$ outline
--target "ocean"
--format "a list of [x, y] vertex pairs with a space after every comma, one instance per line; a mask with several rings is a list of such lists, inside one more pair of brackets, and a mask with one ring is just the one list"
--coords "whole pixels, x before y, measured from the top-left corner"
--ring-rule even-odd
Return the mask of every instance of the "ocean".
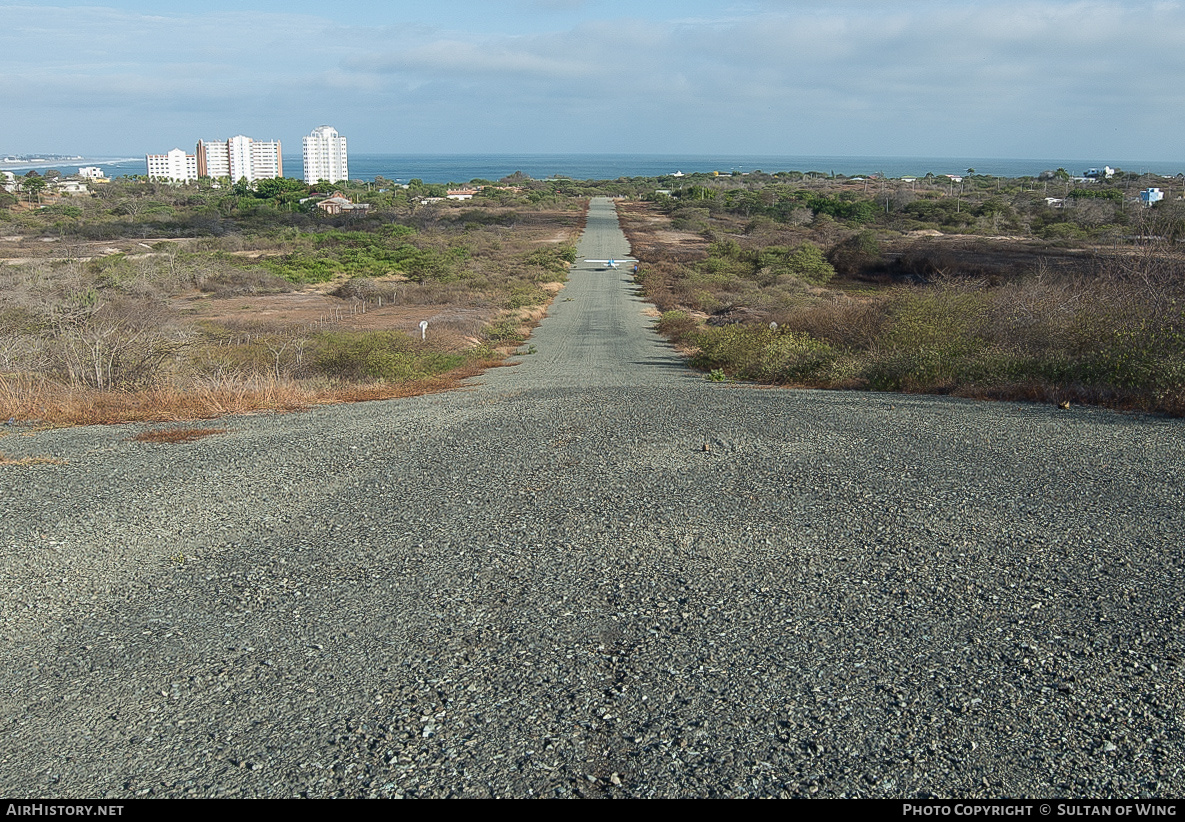
[[1105, 165], [1130, 171], [1149, 172], [1172, 176], [1185, 172], [1184, 161], [1117, 161], [1113, 159], [1002, 159], [964, 158], [778, 155], [758, 156], [736, 155], [599, 155], [583, 154], [561, 155], [535, 154], [509, 155], [426, 155], [359, 154], [350, 156], [350, 177], [372, 181], [377, 174], [400, 183], [415, 178], [434, 183], [467, 182], [473, 179], [497, 180], [518, 170], [537, 180], [557, 176], [583, 180], [601, 180], [640, 176], [651, 177], [677, 173], [711, 172], [792, 171], [831, 173], [853, 176], [879, 173], [889, 177], [934, 174], [964, 174], [971, 167], [979, 174], [1008, 177], [1032, 176], [1062, 167], [1076, 175]]
[[[520, 154], [485, 155], [481, 154], [427, 155], [361, 153], [349, 155], [350, 177], [372, 182], [377, 175], [402, 184], [416, 178], [428, 183], [465, 183], [475, 179], [497, 180], [518, 171], [538, 180], [557, 176], [585, 180], [596, 180], [701, 172], [801, 171], [852, 176], [879, 173], [892, 178], [927, 174], [964, 174], [971, 167], [979, 174], [1007, 177], [1038, 176], [1042, 171], [1063, 168], [1075, 175], [1106, 165], [1128, 171], [1174, 176], [1185, 173], [1185, 161], [1136, 161], [1111, 158], [1008, 159], [964, 157], [886, 157], [864, 156], [781, 155]], [[55, 164], [8, 164], [0, 167], [18, 173], [56, 168], [66, 174], [76, 172], [79, 166], [98, 165], [111, 177], [146, 173], [144, 157], [124, 158], [90, 158]], [[302, 175], [298, 155], [289, 158], [285, 171], [290, 178]]]

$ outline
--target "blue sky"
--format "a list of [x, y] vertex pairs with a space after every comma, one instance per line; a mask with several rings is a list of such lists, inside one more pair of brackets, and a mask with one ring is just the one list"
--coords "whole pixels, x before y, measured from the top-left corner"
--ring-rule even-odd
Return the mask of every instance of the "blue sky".
[[547, 152], [788, 154], [1185, 159], [1185, 8], [1180, 2], [991, 2], [912, 0], [750, 0], [746, 2], [583, 0], [438, 0], [431, 2], [201, 0], [197, 2], [19, 3], [0, 1], [0, 152], [52, 152], [134, 156], [240, 134], [284, 141], [286, 158], [299, 156], [299, 138], [321, 123], [331, 124], [350, 139], [351, 153]]

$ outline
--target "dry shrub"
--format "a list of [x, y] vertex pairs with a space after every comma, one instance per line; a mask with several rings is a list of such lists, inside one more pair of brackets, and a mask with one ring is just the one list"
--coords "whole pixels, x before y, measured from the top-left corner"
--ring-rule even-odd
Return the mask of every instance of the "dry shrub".
[[96, 304], [94, 308], [73, 316], [60, 316], [55, 319], [55, 334], [50, 349], [53, 353], [51, 373], [76, 385], [107, 389], [127, 389], [142, 388], [154, 383], [187, 342], [184, 333], [171, 325], [166, 309], [158, 301], [115, 296]]
[[231, 266], [225, 263], [212, 261], [204, 265], [194, 267], [193, 281], [197, 288], [215, 297], [222, 298], [247, 295], [261, 295], [287, 293], [295, 290], [292, 283], [261, 268]]
[[1097, 302], [1098, 289], [1081, 280], [1072, 280], [1067, 278], [1051, 279], [1038, 277], [1025, 281], [1015, 281], [993, 290], [988, 324], [985, 332], [989, 338], [1014, 350], [1032, 355], [1079, 346], [1070, 339], [1078, 317], [1089, 307], [1094, 314], [1101, 306]]
[[832, 299], [816, 302], [803, 307], [775, 313], [774, 318], [780, 325], [790, 330], [805, 332], [814, 338], [823, 340], [838, 348], [845, 349], [864, 350], [874, 345], [883, 332], [887, 322], [887, 300], [882, 297], [857, 300], [844, 296], [838, 296]]
[[381, 300], [385, 303], [396, 303], [400, 289], [407, 290], [415, 284], [410, 284], [404, 279], [377, 278], [371, 277], [353, 277], [338, 286], [331, 294], [336, 297], [347, 300], [359, 300], [369, 303], [377, 303]]
[[708, 328], [692, 336], [698, 348], [693, 360], [695, 365], [708, 369], [720, 368], [730, 376], [784, 384], [811, 384], [820, 380], [826, 382], [837, 353], [826, 343], [799, 332], [772, 329], [760, 326], [729, 325], [724, 327]]
[[671, 310], [663, 313], [657, 324], [657, 331], [676, 343], [680, 343], [697, 329], [697, 324], [694, 318], [679, 310]]
[[428, 332], [434, 348], [450, 351], [465, 349], [480, 337], [485, 324], [486, 312], [455, 310], [444, 310], [431, 317]]
[[398, 305], [443, 305], [447, 304], [464, 306], [483, 305], [490, 305], [496, 290], [492, 288], [475, 288], [474, 284], [463, 281], [440, 282], [436, 281], [427, 281], [422, 283], [401, 283], [394, 289], [393, 302]]
[[689, 271], [683, 264], [661, 261], [645, 265], [642, 271], [640, 280], [647, 298], [662, 311], [685, 309], [699, 309], [700, 305], [696, 293], [701, 287], [691, 280]]

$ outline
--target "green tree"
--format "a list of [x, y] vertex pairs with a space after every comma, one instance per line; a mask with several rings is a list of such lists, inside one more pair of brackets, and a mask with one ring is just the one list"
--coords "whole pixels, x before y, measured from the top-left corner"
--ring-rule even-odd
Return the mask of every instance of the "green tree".
[[306, 195], [309, 191], [309, 187], [299, 180], [279, 177], [281, 178], [263, 179], [256, 181], [255, 188], [255, 195], [262, 199], [277, 199], [287, 195]]
[[995, 197], [991, 197], [982, 203], [977, 210], [979, 214], [991, 220], [994, 231], [999, 231], [1000, 219], [1012, 217], [1013, 209], [1005, 202], [999, 198]]
[[845, 275], [852, 275], [874, 267], [882, 260], [882, 251], [877, 234], [871, 231], [863, 231], [837, 244], [826, 257], [836, 271]]
[[674, 196], [681, 199], [696, 200], [711, 200], [715, 198], [715, 192], [704, 186], [698, 186], [692, 185], [674, 192]]
[[47, 181], [34, 171], [30, 171], [20, 182], [20, 187], [28, 196], [30, 204], [33, 201], [35, 195], [38, 202], [41, 202], [41, 192], [47, 187]]
[[807, 241], [798, 247], [787, 259], [787, 268], [796, 276], [809, 282], [822, 285], [830, 281], [835, 274], [835, 270], [825, 258], [820, 248], [813, 243]]

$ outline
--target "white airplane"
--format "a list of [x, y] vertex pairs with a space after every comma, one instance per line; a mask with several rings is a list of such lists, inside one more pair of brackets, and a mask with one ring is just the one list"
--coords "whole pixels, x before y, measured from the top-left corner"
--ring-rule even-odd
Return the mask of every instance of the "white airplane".
[[635, 263], [639, 261], [632, 258], [625, 258], [621, 259], [598, 260], [586, 259], [583, 262], [603, 265], [610, 269], [617, 269], [619, 263]]

